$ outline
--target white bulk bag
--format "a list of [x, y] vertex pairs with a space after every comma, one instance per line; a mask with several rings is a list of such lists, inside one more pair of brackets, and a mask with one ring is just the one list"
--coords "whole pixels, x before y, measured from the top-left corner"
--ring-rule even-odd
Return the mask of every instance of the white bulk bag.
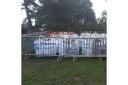
[[82, 39], [80, 44], [81, 44], [82, 51], [82, 55], [88, 55], [92, 54], [92, 50], [93, 40], [92, 39], [88, 40], [86, 39]]
[[35, 53], [38, 55], [48, 55], [52, 56], [53, 55], [57, 55], [58, 52], [60, 54], [58, 55], [63, 55], [63, 44], [60, 42], [64, 42], [61, 40], [59, 40], [59, 43], [57, 39], [49, 38], [51, 40], [47, 41], [46, 39], [38, 39], [34, 41], [34, 45]]

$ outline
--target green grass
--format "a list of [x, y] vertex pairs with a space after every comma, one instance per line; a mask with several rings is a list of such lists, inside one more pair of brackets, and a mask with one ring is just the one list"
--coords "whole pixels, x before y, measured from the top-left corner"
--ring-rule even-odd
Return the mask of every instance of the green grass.
[[22, 62], [22, 85], [106, 85], [106, 59], [105, 59], [101, 62], [96, 58], [78, 58], [79, 62], [74, 62], [73, 64], [72, 59], [68, 58], [69, 59], [64, 59], [63, 61], [58, 63], [56, 62], [56, 58], [46, 58], [44, 59], [31, 59], [31, 62], [25, 61]]

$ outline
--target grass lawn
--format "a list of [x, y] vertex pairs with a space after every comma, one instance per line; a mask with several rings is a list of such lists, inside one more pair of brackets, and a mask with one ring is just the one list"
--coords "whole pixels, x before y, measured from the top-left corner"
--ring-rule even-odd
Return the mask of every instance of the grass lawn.
[[72, 62], [72, 59], [68, 58], [69, 59], [64, 59], [63, 61], [58, 63], [56, 62], [56, 58], [45, 58], [41, 59], [31, 59], [31, 62], [25, 61], [22, 62], [22, 85], [106, 85], [106, 59], [103, 59], [102, 63], [98, 58], [78, 58], [78, 62]]

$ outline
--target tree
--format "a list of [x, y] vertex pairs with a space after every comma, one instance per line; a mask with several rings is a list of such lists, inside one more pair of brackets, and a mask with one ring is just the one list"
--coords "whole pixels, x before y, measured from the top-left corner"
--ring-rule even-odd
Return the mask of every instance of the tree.
[[42, 4], [37, 10], [36, 17], [35, 16], [36, 22], [36, 26], [39, 27], [46, 28], [43, 30], [52, 31], [74, 31], [78, 33], [91, 29], [94, 29], [94, 25], [96, 24], [95, 14], [92, 8], [92, 2], [91, 4], [90, 0], [40, 0], [41, 5]]
[[107, 22], [107, 11], [105, 9], [102, 13], [102, 17], [97, 19], [98, 29], [98, 30], [105, 31], [106, 31], [107, 25], [106, 26]]
[[[38, 4], [35, 3], [36, 0], [24, 0], [24, 2], [22, 4], [23, 8], [22, 6], [22, 9], [25, 9], [27, 17], [24, 22], [27, 20], [28, 22], [27, 23], [28, 27], [27, 25], [28, 31], [29, 31], [33, 29], [32, 24], [32, 23], [31, 19], [36, 16], [35, 15], [36, 12], [35, 11], [37, 10]], [[24, 24], [24, 23], [23, 22], [23, 24]]]

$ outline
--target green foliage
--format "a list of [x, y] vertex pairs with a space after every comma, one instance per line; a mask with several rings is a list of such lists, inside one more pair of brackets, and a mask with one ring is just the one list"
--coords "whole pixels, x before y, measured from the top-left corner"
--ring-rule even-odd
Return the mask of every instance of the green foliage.
[[27, 33], [28, 27], [28, 22], [27, 24], [26, 19], [24, 19], [21, 25], [21, 29], [22, 33], [23, 34]]
[[[33, 28], [36, 28], [36, 30], [40, 28], [44, 28], [44, 31], [73, 31], [79, 34], [80, 33], [84, 31], [106, 31], [107, 12], [103, 10], [102, 17], [96, 20], [94, 10], [92, 8], [92, 2], [89, 0], [39, 0], [38, 4], [36, 1], [38, 0], [24, 0], [24, 3], [22, 4], [26, 11], [28, 23], [27, 24], [27, 29], [32, 30], [33, 30]], [[34, 27], [32, 25], [31, 19], [34, 18], [36, 26]]]
[[35, 17], [35, 13], [37, 9], [38, 5], [38, 3], [37, 5], [35, 1], [37, 0], [23, 0], [22, 7], [22, 9], [25, 9], [27, 17], [26, 19], [28, 20], [27, 27], [27, 31], [29, 31], [33, 29], [32, 23], [31, 19]]
[[97, 30], [104, 31], [106, 31], [107, 25], [106, 26], [107, 22], [107, 11], [105, 9], [102, 13], [102, 17], [97, 19]]
[[[39, 7], [36, 14], [37, 15], [36, 18], [36, 26], [46, 28], [46, 30], [51, 31], [72, 31], [79, 32], [87, 30], [89, 28], [93, 28], [92, 25], [96, 23], [95, 16], [95, 14], [92, 8], [92, 2], [91, 4], [90, 0], [40, 0], [42, 4], [43, 5]], [[44, 25], [46, 26], [41, 26]]]

